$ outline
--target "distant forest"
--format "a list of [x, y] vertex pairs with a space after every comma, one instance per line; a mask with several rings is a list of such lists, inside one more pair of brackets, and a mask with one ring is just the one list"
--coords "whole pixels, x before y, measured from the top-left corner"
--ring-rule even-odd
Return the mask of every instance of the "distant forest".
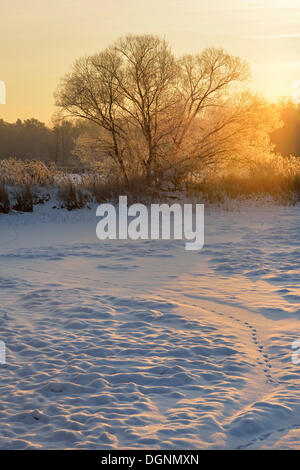
[[54, 162], [59, 166], [65, 166], [78, 164], [78, 161], [72, 154], [76, 140], [81, 132], [81, 124], [65, 121], [50, 128], [36, 119], [28, 119], [23, 121], [19, 119], [14, 123], [8, 123], [0, 118], [0, 160], [12, 157], [23, 160], [28, 159], [49, 162]]
[[[79, 163], [78, 159], [72, 154], [77, 140], [82, 131], [83, 125], [79, 122], [74, 122], [64, 121], [50, 128], [43, 123], [36, 119], [32, 118], [23, 121], [19, 119], [14, 123], [8, 123], [0, 118], [0, 160], [12, 157], [23, 160], [27, 159], [34, 160], [39, 160], [47, 162], [54, 162], [59, 166], [73, 166]], [[281, 110], [281, 118], [284, 124], [282, 128], [275, 131], [271, 136], [272, 142], [276, 145], [275, 150], [285, 156], [294, 155], [300, 158], [300, 108], [290, 103], [284, 105]]]
[[292, 103], [289, 103], [282, 106], [281, 111], [281, 119], [283, 123], [283, 127], [275, 131], [271, 136], [272, 141], [276, 145], [275, 149], [284, 156], [294, 155], [295, 156], [300, 157], [300, 108]]

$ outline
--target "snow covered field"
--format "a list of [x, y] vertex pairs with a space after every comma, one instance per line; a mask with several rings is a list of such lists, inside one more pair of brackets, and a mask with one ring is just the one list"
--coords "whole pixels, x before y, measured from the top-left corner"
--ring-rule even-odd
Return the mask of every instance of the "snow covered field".
[[271, 448], [300, 448], [300, 366], [292, 363], [292, 343], [300, 338], [299, 207], [244, 204], [231, 211], [210, 208], [206, 210], [205, 248], [199, 252], [187, 252], [182, 241], [126, 241], [100, 242], [95, 235], [96, 222], [95, 210], [60, 211], [41, 206], [32, 214], [0, 215], [0, 337], [7, 345], [7, 364], [0, 366], [0, 449], [49, 448], [81, 448], [98, 449], [123, 448], [177, 449], [228, 448], [232, 449]]

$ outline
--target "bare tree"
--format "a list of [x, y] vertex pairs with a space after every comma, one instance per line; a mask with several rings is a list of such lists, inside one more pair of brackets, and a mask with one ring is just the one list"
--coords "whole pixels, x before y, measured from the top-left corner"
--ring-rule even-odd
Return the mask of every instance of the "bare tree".
[[118, 82], [114, 77], [118, 75], [117, 71], [120, 67], [120, 58], [113, 50], [109, 49], [93, 56], [80, 58], [74, 65], [72, 72], [64, 77], [56, 93], [56, 104], [72, 117], [86, 119], [102, 129], [102, 138], [98, 140], [102, 143], [103, 151], [109, 154], [118, 164], [125, 181], [128, 181], [126, 166], [122, 154], [120, 143], [122, 131], [120, 123], [120, 111], [123, 99]]
[[220, 117], [225, 114], [224, 109], [228, 109], [227, 102], [234, 85], [238, 86], [249, 77], [249, 68], [240, 58], [229, 55], [223, 49], [209, 48], [197, 55], [185, 55], [178, 60], [179, 69], [177, 91], [180, 96], [178, 111], [174, 123], [173, 131], [174, 154], [182, 153], [182, 150], [196, 133], [198, 137], [195, 141], [197, 145], [196, 153], [204, 155], [204, 149], [207, 144], [206, 140], [233, 122], [240, 119], [240, 102], [236, 110], [232, 106], [232, 115], [228, 116], [223, 120], [211, 120], [211, 116], [217, 112]]
[[138, 36], [128, 35], [101, 53], [80, 59], [74, 64], [72, 72], [63, 79], [56, 94], [56, 104], [66, 112], [74, 117], [87, 119], [107, 131], [111, 140], [103, 142], [105, 150], [117, 161], [125, 179], [127, 179], [126, 162], [130, 157], [129, 143], [133, 134], [142, 141], [139, 146], [142, 150], [139, 154], [145, 173], [150, 175], [155, 167], [156, 157], [158, 150], [169, 130], [165, 124], [167, 115], [171, 126], [171, 111], [178, 99], [174, 84], [177, 77], [177, 66], [174, 58], [166, 42], [157, 37], [150, 35]]
[[131, 126], [139, 129], [146, 143], [147, 151], [143, 158], [143, 162], [147, 175], [150, 176], [155, 167], [157, 155], [165, 137], [169, 132], [169, 128], [161, 124], [166, 122], [166, 117], [171, 115], [178, 98], [175, 88], [175, 84], [177, 77], [177, 65], [167, 43], [156, 36], [148, 35], [137, 36], [129, 35], [122, 39], [118, 40], [113, 47], [120, 55], [123, 61], [122, 74], [116, 74], [115, 77], [123, 93], [124, 100], [121, 106], [125, 119], [130, 121]]
[[[129, 172], [136, 170], [150, 177], [169, 168], [174, 168], [182, 171], [198, 171], [202, 166], [227, 159], [230, 155], [238, 158], [242, 152], [242, 145], [246, 146], [254, 139], [257, 132], [267, 133], [267, 124], [261, 122], [259, 112], [264, 106], [262, 102], [241, 88], [249, 76], [249, 68], [240, 58], [231, 56], [222, 49], [209, 48], [197, 55], [185, 55], [176, 61], [166, 41], [152, 35], [129, 35], [118, 40], [104, 51], [89, 57], [82, 58], [74, 64], [72, 72], [63, 79], [56, 95], [58, 106], [74, 117], [86, 119], [99, 129], [94, 138], [94, 153], [100, 158], [112, 158], [127, 182]], [[85, 140], [83, 148], [87, 147]]]

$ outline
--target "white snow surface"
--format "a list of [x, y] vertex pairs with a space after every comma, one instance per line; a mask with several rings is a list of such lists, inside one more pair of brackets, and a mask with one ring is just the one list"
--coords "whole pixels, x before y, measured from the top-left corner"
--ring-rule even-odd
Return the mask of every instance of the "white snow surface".
[[186, 252], [182, 241], [100, 241], [96, 239], [96, 208], [73, 211], [55, 210], [48, 205], [37, 207], [33, 214], [0, 215], [0, 339], [6, 343], [7, 363], [0, 366], [0, 449], [144, 449], [300, 449], [300, 366], [292, 363], [292, 343], [300, 338], [299, 206], [277, 206], [273, 204], [249, 204], [243, 203], [230, 210], [208, 207], [205, 216], [205, 245], [202, 251]]

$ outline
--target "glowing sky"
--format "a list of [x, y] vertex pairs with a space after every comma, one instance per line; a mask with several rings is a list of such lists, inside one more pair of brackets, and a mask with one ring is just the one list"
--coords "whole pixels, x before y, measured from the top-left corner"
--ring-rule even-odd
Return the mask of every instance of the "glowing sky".
[[48, 123], [54, 110], [53, 93], [61, 76], [68, 71], [73, 61], [83, 55], [93, 53], [104, 48], [118, 37], [127, 33], [153, 33], [166, 37], [177, 55], [187, 52], [197, 53], [207, 46], [221, 46], [233, 54], [241, 56], [250, 63], [253, 77], [251, 87], [271, 98], [283, 95], [291, 95], [291, 82], [300, 79], [300, 0], [0, 0], [0, 79], [7, 83], [7, 104], [0, 106], [0, 118], [10, 121], [20, 118], [36, 117]]

